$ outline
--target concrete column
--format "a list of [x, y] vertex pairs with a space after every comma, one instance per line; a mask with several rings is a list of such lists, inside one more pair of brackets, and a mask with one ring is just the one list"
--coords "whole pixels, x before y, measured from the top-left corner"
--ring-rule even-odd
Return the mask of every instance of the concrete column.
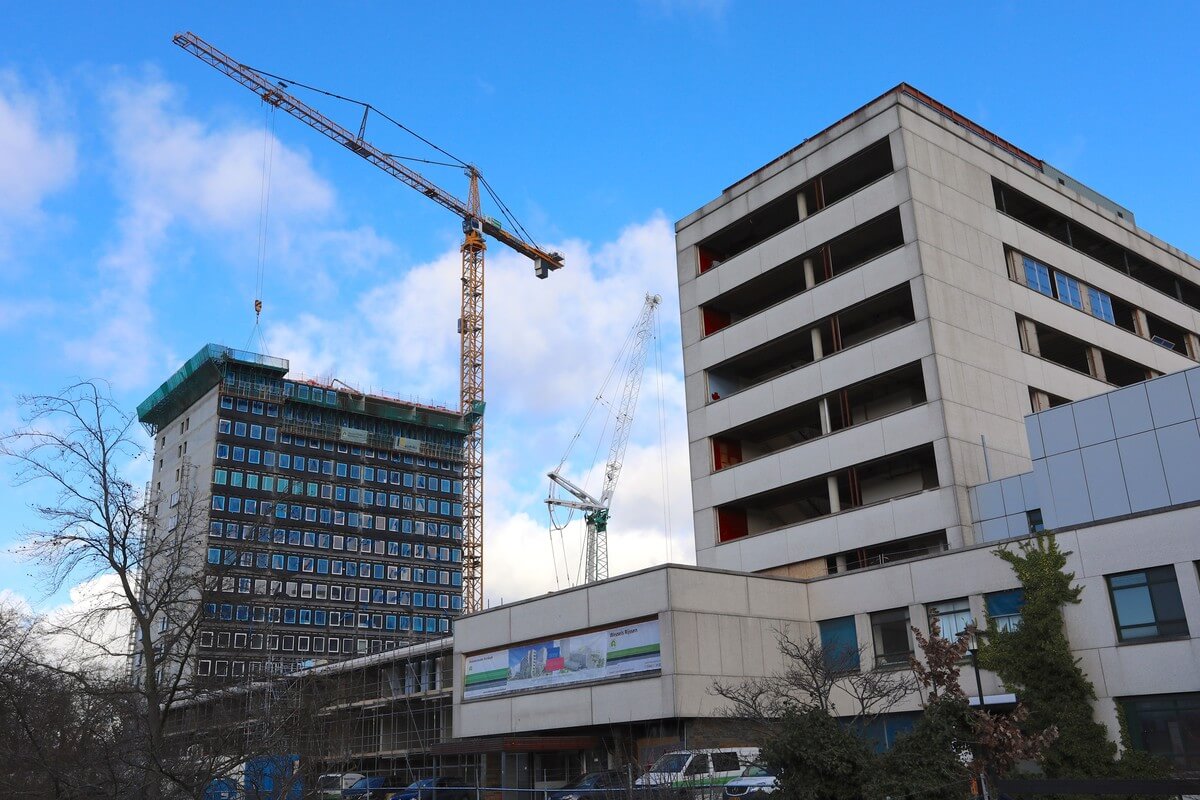
[[811, 289], [816, 285], [813, 258], [806, 258], [802, 261], [806, 291]]
[[837, 513], [841, 511], [840, 493], [836, 476], [832, 475], [827, 477], [827, 487], [830, 505], [830, 509], [831, 513]]
[[797, 202], [799, 215], [799, 219], [803, 220], [808, 216], [807, 199], [804, 192], [799, 192], [797, 195]]
[[820, 423], [822, 435], [828, 434], [832, 431], [830, 414], [827, 397], [822, 397], [819, 402], [819, 411]]
[[1088, 360], [1092, 376], [1101, 381], [1107, 382], [1102, 356], [1102, 350], [1093, 346], [1088, 346]]
[[1194, 360], [1200, 361], [1200, 337], [1194, 333], [1188, 332], [1186, 335], [1186, 352], [1188, 356]]
[[845, 554], [839, 554], [835, 556], [836, 569], [839, 574], [844, 573], [848, 571], [847, 558]]
[[1138, 308], [1133, 308], [1133, 315], [1136, 334], [1144, 338], [1150, 338], [1148, 321], [1145, 310]]
[[814, 357], [814, 361], [823, 358], [823, 347], [821, 337], [821, 332], [819, 327], [815, 327], [810, 330], [811, 336], [812, 348]]
[[1025, 319], [1021, 319], [1019, 331], [1022, 347], [1026, 352], [1036, 356], [1040, 356], [1040, 347], [1039, 347], [1035, 324], [1031, 320]]

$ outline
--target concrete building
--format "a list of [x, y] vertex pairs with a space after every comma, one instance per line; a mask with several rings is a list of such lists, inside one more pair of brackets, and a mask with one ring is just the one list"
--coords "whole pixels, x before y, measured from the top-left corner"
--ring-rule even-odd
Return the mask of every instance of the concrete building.
[[967, 487], [1030, 468], [1023, 415], [1188, 367], [1200, 356], [1200, 263], [1135, 226], [1132, 213], [907, 85], [900, 85], [724, 191], [676, 225], [697, 558], [699, 566], [810, 577], [844, 571], [904, 553], [933, 552], [975, 543]]
[[[457, 737], [527, 737], [526, 749], [506, 755], [505, 786], [533, 786], [538, 769], [563, 757], [536, 744], [538, 733], [599, 737], [611, 761], [644, 763], [666, 747], [730, 743], [712, 683], [766, 675], [780, 667], [775, 629], [861, 649], [861, 666], [904, 669], [914, 649], [910, 625], [926, 631], [935, 612], [948, 634], [987, 614], [1003, 625], [1020, 625], [1021, 593], [1011, 569], [991, 551], [1052, 529], [1070, 558], [1084, 601], [1065, 610], [1070, 641], [1100, 696], [1094, 712], [1115, 737], [1122, 708], [1136, 746], [1164, 754], [1184, 770], [1200, 770], [1200, 583], [1198, 579], [1200, 506], [1200, 369], [1193, 369], [1200, 354], [1200, 263], [1136, 227], [1132, 213], [909, 86], [900, 85], [739, 182], [677, 224], [678, 265], [698, 567], [669, 565], [464, 617], [455, 630], [454, 727]], [[506, 680], [498, 667], [534, 648], [595, 635], [617, 640], [628, 629], [654, 635], [655, 657], [601, 671], [554, 675], [537, 683]], [[914, 695], [875, 734], [882, 744], [912, 720], [920, 700]], [[1012, 704], [1013, 694], [986, 672], [981, 678], [988, 705]], [[964, 690], [976, 694], [969, 668]]]
[[[203, 523], [183, 532], [189, 562], [204, 570], [202, 626], [194, 646], [195, 677], [217, 682], [367, 654], [446, 635], [462, 609], [461, 552], [462, 444], [473, 420], [457, 412], [358, 392], [343, 383], [289, 377], [287, 360], [210, 345], [205, 346], [138, 407], [138, 417], [155, 439], [151, 497], [156, 497], [151, 536], [178, 535], [185, 508], [203, 507]], [[160, 629], [168, 631], [173, 621], [163, 618]]]
[[[526, 751], [508, 754], [507, 780], [559, 765], [564, 754], [539, 748], [538, 733], [586, 737], [592, 753], [645, 765], [664, 749], [736, 743], [737, 730], [723, 727], [723, 701], [711, 691], [714, 681], [730, 683], [779, 672], [783, 666], [776, 631], [859, 652], [859, 667], [905, 668], [916, 651], [910, 625], [928, 634], [932, 615], [938, 615], [944, 636], [958, 633], [972, 620], [995, 619], [1001, 627], [1020, 625], [1022, 593], [1013, 571], [992, 551], [1031, 540], [1030, 528], [1053, 531], [1082, 590], [1082, 603], [1064, 608], [1070, 645], [1097, 691], [1096, 715], [1116, 739], [1123, 710], [1134, 745], [1164, 755], [1183, 771], [1200, 772], [1200, 536], [1200, 371], [1199, 367], [1035, 414], [1026, 419], [1033, 470], [969, 488], [972, 543], [943, 551], [886, 559], [839, 573], [804, 579], [671, 564], [464, 617], [455, 630], [454, 727], [456, 737], [524, 737]], [[622, 630], [632, 626], [654, 628], [657, 659], [636, 670], [602, 672], [533, 685], [515, 681], [476, 692], [473, 679], [498, 653], [531, 652], [549, 642]], [[873, 732], [881, 746], [913, 723], [922, 698], [913, 693]], [[986, 670], [980, 678], [989, 707], [1010, 707], [1018, 698]], [[975, 675], [968, 666], [961, 677], [965, 694], [976, 697]], [[1168, 477], [1183, 458], [1192, 465]]]

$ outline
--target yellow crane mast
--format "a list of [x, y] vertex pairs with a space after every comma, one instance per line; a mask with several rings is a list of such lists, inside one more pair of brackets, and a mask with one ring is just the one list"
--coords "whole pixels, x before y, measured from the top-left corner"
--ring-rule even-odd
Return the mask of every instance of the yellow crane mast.
[[472, 165], [464, 165], [469, 181], [468, 200], [463, 202], [364, 138], [367, 116], [372, 107], [364, 104], [363, 122], [357, 134], [337, 124], [288, 92], [285, 82], [236, 61], [191, 32], [174, 35], [173, 43], [259, 95], [264, 102], [291, 115], [459, 216], [463, 223], [461, 311], [459, 322], [460, 347], [460, 390], [461, 412], [473, 415], [476, 420], [467, 438], [464, 455], [463, 492], [463, 592], [466, 613], [482, 609], [483, 553], [483, 420], [484, 398], [484, 272], [486, 237], [491, 237], [532, 260], [537, 278], [546, 278], [550, 272], [563, 267], [563, 255], [543, 250], [481, 214], [479, 187], [481, 173]]

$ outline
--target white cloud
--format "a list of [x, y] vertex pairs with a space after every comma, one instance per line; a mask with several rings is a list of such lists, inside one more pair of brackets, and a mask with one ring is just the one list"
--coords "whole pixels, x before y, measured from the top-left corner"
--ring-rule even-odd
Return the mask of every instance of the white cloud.
[[[595, 246], [575, 240], [560, 245], [568, 266], [539, 282], [527, 260], [495, 244], [487, 251], [486, 369], [485, 592], [490, 601], [510, 600], [556, 589], [545, 508], [545, 473], [556, 465], [609, 369], [648, 292], [661, 294], [660, 322], [670, 487], [663, 491], [656, 391], [659, 381], [651, 353], [633, 433], [614, 503], [610, 542], [610, 573], [615, 574], [668, 560], [693, 561], [687, 444], [678, 335], [674, 241], [670, 224], [661, 214], [623, 229], [614, 241]], [[267, 327], [270, 352], [289, 358], [294, 371], [346, 380], [364, 390], [396, 390], [397, 395], [437, 398], [453, 408], [458, 391], [460, 257], [456, 248], [356, 297], [352, 312], [340, 318], [303, 318]], [[569, 559], [577, 561], [582, 532], [567, 531]], [[672, 537], [665, 535], [664, 507], [670, 501]], [[587, 468], [570, 463], [569, 468], [583, 474]], [[600, 447], [601, 462], [607, 454], [607, 441]], [[561, 573], [558, 586], [568, 585]]]
[[31, 93], [25, 91], [14, 73], [0, 71], [0, 187], [0, 218], [27, 220], [37, 215], [45, 198], [67, 185], [76, 174], [76, 144], [70, 133], [52, 128], [42, 103]]
[[128, 642], [130, 618], [127, 612], [100, 613], [107, 609], [123, 607], [124, 601], [117, 575], [105, 573], [69, 588], [67, 601], [45, 610], [36, 609], [25, 597], [9, 589], [0, 589], [0, 605], [14, 609], [23, 616], [34, 618], [46, 656], [52, 660], [70, 667], [89, 666], [100, 670], [114, 671], [123, 670]]
[[152, 294], [155, 283], [192, 266], [177, 254], [179, 240], [197, 239], [241, 263], [257, 260], [265, 147], [273, 153], [269, 215], [272, 238], [296, 251], [322, 253], [336, 247], [352, 264], [364, 262], [389, 249], [371, 230], [341, 231], [324, 226], [336, 207], [336, 196], [330, 184], [312, 169], [307, 154], [264, 136], [263, 128], [239, 123], [213, 126], [184, 112], [181, 94], [175, 86], [152, 76], [117, 80], [104, 95], [111, 152], [111, 178], [119, 203], [116, 237], [97, 264], [97, 285], [87, 318], [93, 329], [67, 343], [67, 353], [94, 374], [103, 374], [124, 387], [144, 383], [161, 360], [155, 346]]

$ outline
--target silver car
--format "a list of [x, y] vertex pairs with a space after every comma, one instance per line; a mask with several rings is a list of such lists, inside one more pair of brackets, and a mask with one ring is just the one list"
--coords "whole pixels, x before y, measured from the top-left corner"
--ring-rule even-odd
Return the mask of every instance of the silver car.
[[730, 800], [753, 800], [775, 793], [778, 788], [778, 777], [761, 764], [750, 764], [745, 768], [740, 776], [728, 782], [725, 786], [724, 797]]

